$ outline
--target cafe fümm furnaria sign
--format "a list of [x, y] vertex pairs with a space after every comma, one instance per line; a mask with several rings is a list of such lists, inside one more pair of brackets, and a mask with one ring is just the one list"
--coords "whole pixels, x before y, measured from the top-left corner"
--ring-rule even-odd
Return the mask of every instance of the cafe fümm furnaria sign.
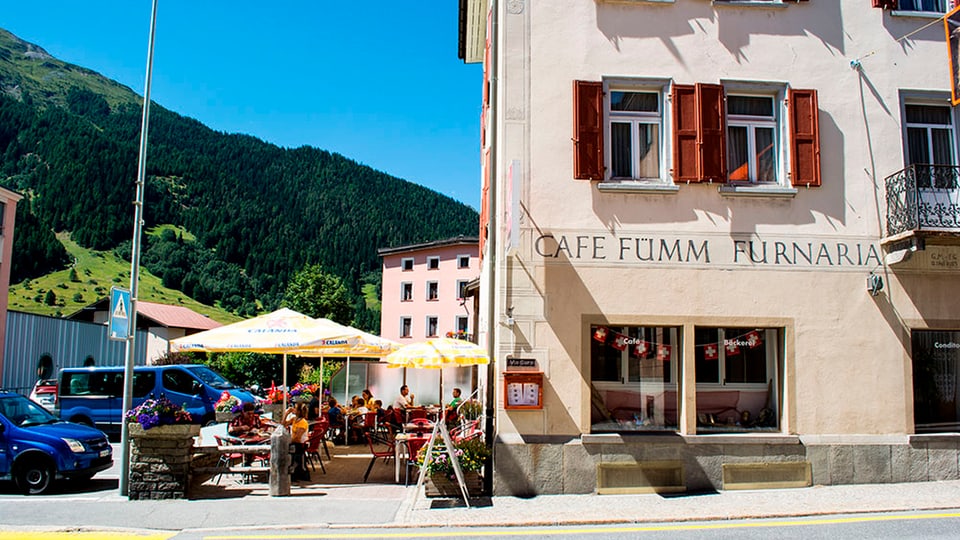
[[702, 235], [648, 234], [631, 235], [627, 234], [565, 232], [540, 234], [534, 238], [533, 253], [547, 261], [565, 261], [571, 263], [581, 263], [682, 266], [719, 268], [748, 267], [779, 269], [855, 270], [873, 269], [881, 265], [880, 250], [875, 239], [859, 238], [828, 238], [772, 237], [753, 235], [706, 236]]

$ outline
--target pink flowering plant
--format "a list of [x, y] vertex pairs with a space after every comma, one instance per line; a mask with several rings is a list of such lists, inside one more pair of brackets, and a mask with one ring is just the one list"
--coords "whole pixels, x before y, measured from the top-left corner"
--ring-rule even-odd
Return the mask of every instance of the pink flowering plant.
[[126, 418], [127, 422], [138, 422], [144, 430], [163, 425], [194, 423], [191, 414], [162, 395], [159, 399], [148, 399], [127, 413]]
[[219, 400], [215, 404], [215, 411], [225, 413], [239, 413], [242, 409], [242, 404], [240, 400], [226, 391], [221, 393]]
[[[478, 438], [460, 440], [454, 443], [455, 453], [463, 472], [473, 472], [480, 471], [483, 467], [485, 462], [490, 455], [490, 450], [482, 440]], [[431, 475], [441, 475], [452, 480], [456, 479], [453, 465], [442, 440], [438, 440], [434, 445], [431, 458], [427, 466], [427, 472]], [[427, 455], [427, 444], [418, 451], [417, 458], [417, 463], [422, 467]]]

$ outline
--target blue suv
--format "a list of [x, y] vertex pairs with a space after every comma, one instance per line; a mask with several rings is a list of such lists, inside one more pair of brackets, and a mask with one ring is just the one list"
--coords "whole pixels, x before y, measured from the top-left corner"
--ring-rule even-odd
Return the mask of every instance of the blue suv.
[[42, 494], [50, 488], [56, 478], [88, 480], [97, 473], [111, 467], [113, 463], [112, 449], [105, 434], [92, 427], [62, 421], [40, 405], [19, 394], [0, 391], [0, 479], [14, 480], [21, 491], [27, 494]]

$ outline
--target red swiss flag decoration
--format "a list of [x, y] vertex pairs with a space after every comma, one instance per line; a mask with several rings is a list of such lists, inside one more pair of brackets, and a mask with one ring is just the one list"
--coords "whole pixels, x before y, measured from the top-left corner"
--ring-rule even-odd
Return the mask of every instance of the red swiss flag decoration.
[[737, 355], [740, 353], [740, 349], [736, 342], [736, 340], [732, 339], [728, 339], [725, 343], [725, 349], [727, 355]]
[[644, 340], [640, 340], [639, 342], [634, 345], [632, 352], [634, 356], [644, 359], [648, 357], [651, 352], [650, 343]]
[[619, 351], [622, 351], [626, 349], [627, 345], [628, 336], [619, 333], [615, 333], [614, 339], [612, 343], [612, 346]]
[[593, 333], [593, 339], [602, 343], [606, 342], [608, 329], [605, 327], [599, 326], [601, 327], [597, 327]]
[[672, 347], [669, 345], [659, 345], [657, 349], [657, 360], [661, 361], [665, 361], [670, 360]]
[[705, 360], [717, 360], [719, 356], [719, 348], [717, 344], [711, 343], [704, 346], [704, 356]]
[[754, 330], [750, 332], [745, 335], [745, 339], [751, 349], [757, 348], [762, 344], [762, 340], [759, 332]]

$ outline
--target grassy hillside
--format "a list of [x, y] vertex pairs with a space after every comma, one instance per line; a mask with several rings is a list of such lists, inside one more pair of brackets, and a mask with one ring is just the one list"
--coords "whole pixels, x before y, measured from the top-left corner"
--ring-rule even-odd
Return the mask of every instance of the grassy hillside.
[[[130, 264], [116, 256], [113, 252], [88, 250], [79, 246], [71, 240], [68, 234], [62, 233], [57, 236], [75, 262], [71, 268], [11, 286], [8, 299], [8, 308], [14, 310], [54, 316], [68, 315], [91, 303], [108, 296], [112, 287], [130, 289]], [[201, 304], [178, 291], [167, 289], [162, 286], [161, 280], [144, 269], [140, 269], [139, 300], [187, 307], [216, 321], [227, 324], [241, 319], [223, 310]], [[52, 306], [48, 302], [48, 291], [53, 291], [54, 298]]]

